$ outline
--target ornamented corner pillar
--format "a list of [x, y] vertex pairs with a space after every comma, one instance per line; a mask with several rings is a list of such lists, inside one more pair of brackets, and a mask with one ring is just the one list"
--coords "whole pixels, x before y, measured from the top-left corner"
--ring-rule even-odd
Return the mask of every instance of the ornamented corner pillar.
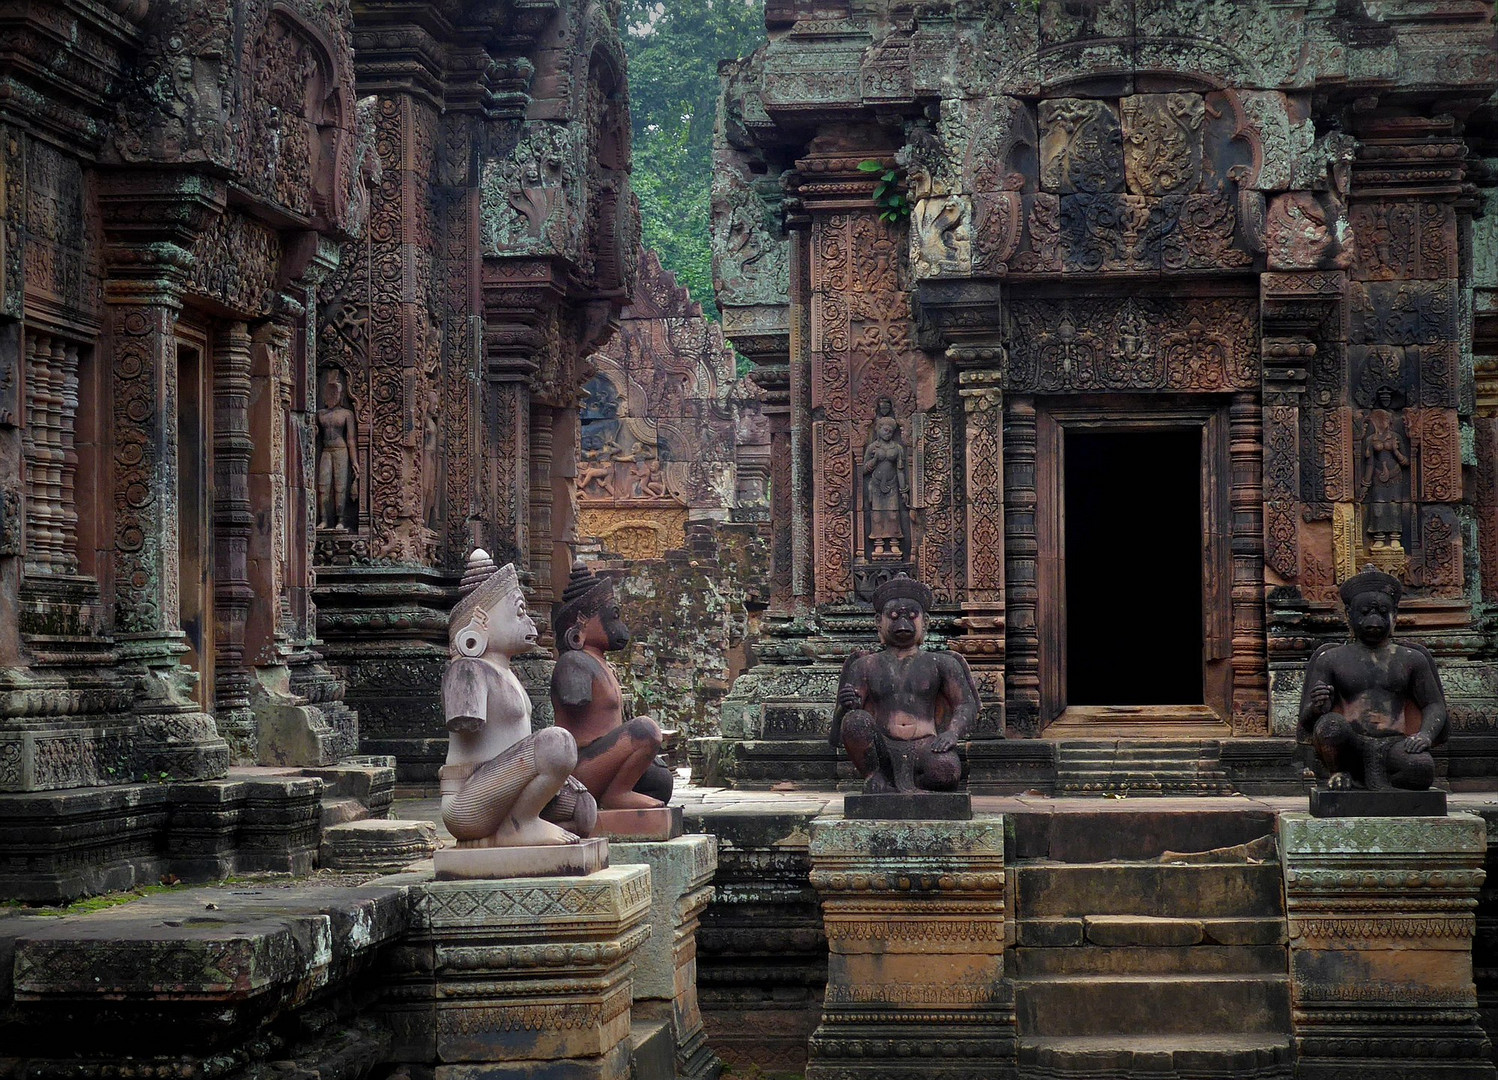
[[1003, 348], [953, 347], [948, 354], [961, 366], [983, 363], [984, 367], [963, 369], [958, 376], [965, 417], [967, 587], [960, 622], [967, 633], [951, 640], [950, 646], [967, 657], [983, 701], [973, 735], [978, 738], [1004, 735], [1005, 621], [1004, 584], [1005, 545], [1003, 424], [1004, 418], [1002, 382]]
[[842, 1080], [940, 1077], [955, 1080], [988, 1080], [1016, 1075], [1016, 1033], [1012, 985], [1004, 979], [1005, 909], [1004, 832], [1002, 816], [982, 816], [970, 821], [882, 821], [823, 818], [810, 823], [811, 882], [820, 895], [830, 955], [822, 1021], [810, 1039], [806, 1080]]
[[[254, 446], [250, 428], [251, 336], [244, 322], [231, 322], [224, 327], [214, 348], [213, 381], [214, 415], [213, 433], [214, 467], [213, 538], [214, 545], [215, 703], [216, 721], [238, 760], [254, 760], [254, 721], [250, 706], [254, 676], [247, 652], [246, 625], [255, 595], [249, 576], [249, 552], [255, 517], [250, 495], [250, 471]], [[279, 602], [279, 589], [266, 597], [267, 605]]]
[[107, 329], [113, 413], [114, 559], [113, 564], [114, 635], [122, 662], [136, 673], [134, 711], [139, 725], [131, 752], [131, 771], [178, 780], [212, 779], [226, 774], [230, 750], [194, 697], [197, 675], [178, 661], [186, 649], [180, 624], [178, 482], [177, 322], [195, 236], [222, 210], [226, 195], [220, 186], [188, 174], [121, 173], [106, 178], [100, 197], [105, 234]]
[[1479, 1023], [1471, 957], [1478, 892], [1485, 876], [1486, 828], [1482, 818], [1464, 812], [1441, 818], [1313, 818], [1304, 813], [1284, 813], [1278, 823], [1288, 919], [1293, 1023], [1298, 1055], [1297, 1078], [1443, 1076], [1480, 1078], [1498, 1075], [1491, 1060], [1493, 1048]]
[[642, 1019], [670, 1019], [673, 1029], [677, 1076], [685, 1080], [714, 1080], [722, 1071], [722, 1062], [708, 1045], [697, 996], [697, 933], [701, 915], [715, 894], [711, 883], [718, 866], [717, 837], [698, 833], [663, 842], [610, 842], [610, 859], [617, 865], [644, 864], [650, 867], [652, 889], [651, 936], [635, 956], [633, 980], [633, 1016]]
[[1024, 736], [1037, 736], [1046, 721], [1040, 714], [1039, 633], [1038, 626], [1039, 582], [1039, 550], [1037, 532], [1037, 462], [1038, 416], [1034, 397], [1009, 395], [1004, 402], [1004, 491], [1006, 610], [1006, 695], [1008, 724]]
[[437, 1080], [471, 1080], [503, 1071], [508, 1075], [562, 1076], [572, 1080], [628, 1080], [631, 1069], [631, 972], [636, 951], [650, 938], [651, 872], [645, 865], [620, 865], [583, 876], [464, 881], [419, 880], [413, 889], [414, 925], [411, 936], [387, 958], [383, 1012], [394, 1034], [391, 1061], [435, 1067]]

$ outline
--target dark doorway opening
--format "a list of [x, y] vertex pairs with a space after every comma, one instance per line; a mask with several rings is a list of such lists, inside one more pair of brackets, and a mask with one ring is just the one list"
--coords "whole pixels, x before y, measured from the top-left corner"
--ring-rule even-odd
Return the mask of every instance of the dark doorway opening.
[[1203, 704], [1203, 640], [1201, 431], [1194, 428], [1144, 431], [1066, 430], [1064, 450], [1067, 701], [1070, 706]]

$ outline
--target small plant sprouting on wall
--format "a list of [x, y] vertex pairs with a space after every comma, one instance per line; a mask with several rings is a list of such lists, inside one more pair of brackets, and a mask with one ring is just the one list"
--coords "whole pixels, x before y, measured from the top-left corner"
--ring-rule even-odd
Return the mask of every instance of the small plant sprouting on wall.
[[881, 220], [891, 223], [896, 223], [907, 219], [911, 212], [910, 202], [902, 189], [902, 178], [898, 169], [886, 166], [878, 161], [870, 159], [859, 162], [858, 168], [861, 172], [878, 174], [878, 181], [872, 195], [875, 204], [879, 207]]

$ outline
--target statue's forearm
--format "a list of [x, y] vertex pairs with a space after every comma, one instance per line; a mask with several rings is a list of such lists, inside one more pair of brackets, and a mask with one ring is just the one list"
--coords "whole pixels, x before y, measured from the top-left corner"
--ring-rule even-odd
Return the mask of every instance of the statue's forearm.
[[1421, 733], [1434, 743], [1438, 741], [1444, 736], [1448, 721], [1447, 713], [1443, 703], [1435, 702], [1424, 707], [1422, 714]]

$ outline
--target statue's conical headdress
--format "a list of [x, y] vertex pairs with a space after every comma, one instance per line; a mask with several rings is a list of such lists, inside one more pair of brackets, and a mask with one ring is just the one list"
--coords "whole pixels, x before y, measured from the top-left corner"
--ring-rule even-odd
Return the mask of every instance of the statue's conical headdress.
[[564, 648], [568, 630], [600, 611], [613, 595], [613, 584], [610, 578], [597, 576], [582, 560], [576, 560], [560, 601], [553, 610], [553, 631], [560, 648]]
[[1383, 593], [1397, 606], [1402, 598], [1402, 585], [1398, 578], [1369, 565], [1361, 572], [1347, 579], [1340, 587], [1339, 593], [1344, 605], [1349, 606], [1355, 597], [1371, 592]]
[[523, 596], [514, 565], [509, 564], [496, 568], [491, 556], [482, 548], [477, 548], [470, 554], [460, 585], [461, 598], [451, 613], [449, 624], [450, 639], [471, 622], [487, 625], [487, 611], [500, 599], [511, 594]]

